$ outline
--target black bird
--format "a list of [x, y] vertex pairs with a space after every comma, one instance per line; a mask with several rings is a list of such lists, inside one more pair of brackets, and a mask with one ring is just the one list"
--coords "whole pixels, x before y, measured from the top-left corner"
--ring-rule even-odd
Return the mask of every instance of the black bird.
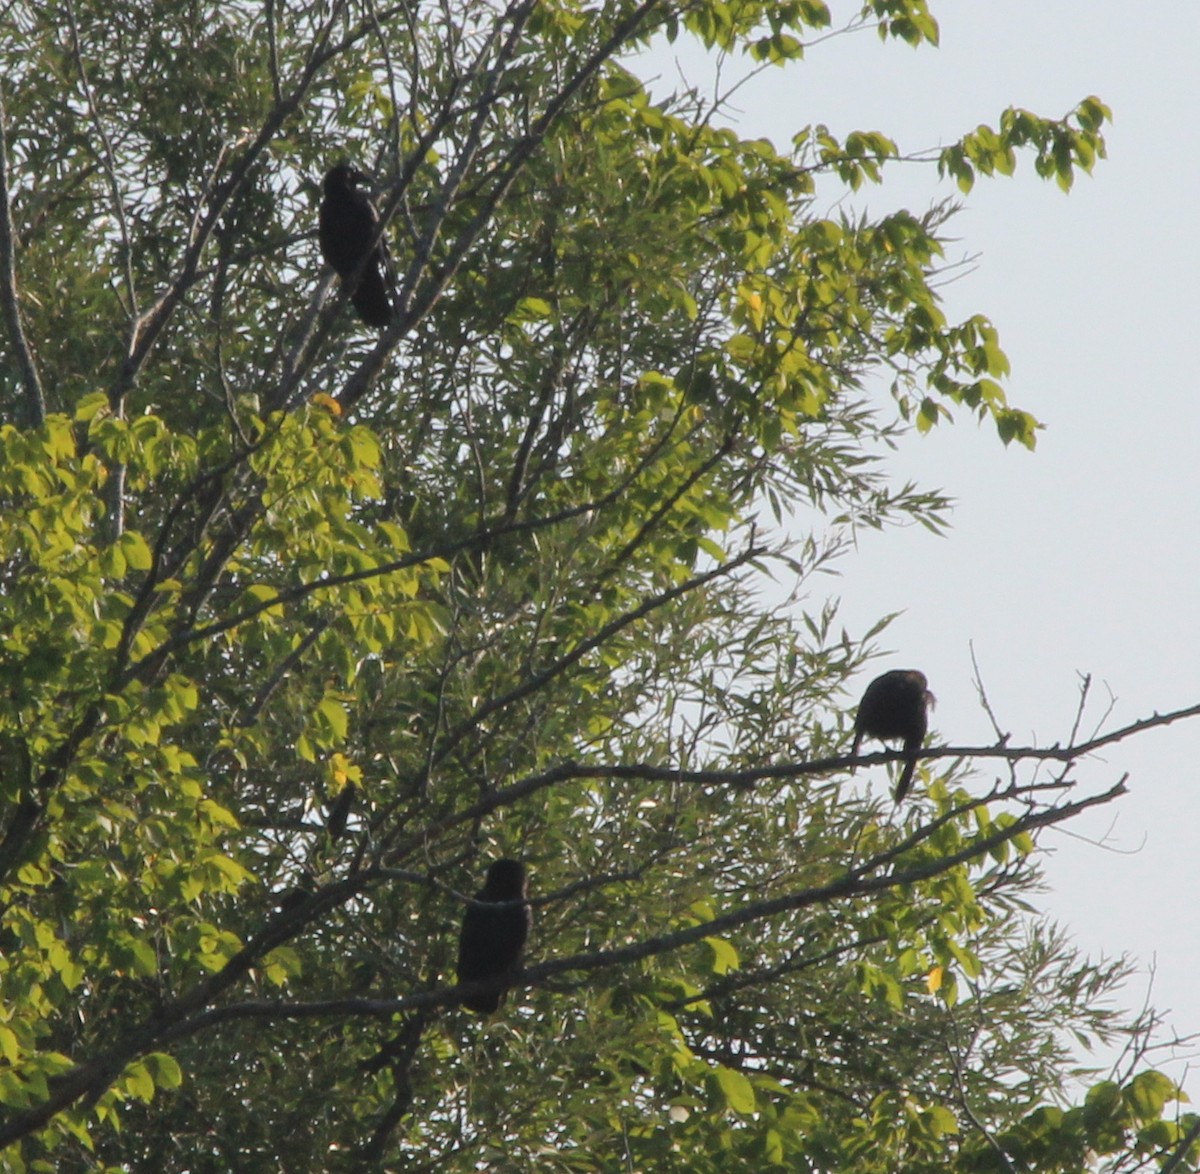
[[385, 237], [379, 235], [379, 215], [368, 197], [357, 185], [370, 178], [343, 161], [328, 170], [323, 182], [324, 196], [320, 206], [318, 235], [322, 256], [345, 283], [357, 277], [357, 283], [350, 293], [350, 298], [361, 320], [368, 325], [381, 328], [390, 324], [393, 314], [391, 295], [395, 281]]
[[857, 755], [863, 735], [868, 735], [883, 741], [903, 738], [903, 749], [907, 756], [894, 796], [896, 802], [902, 801], [910, 786], [916, 764], [916, 757], [927, 732], [927, 707], [937, 701], [929, 690], [926, 675], [916, 670], [892, 670], [878, 677], [869, 684], [861, 700], [855, 720], [855, 735], [850, 755]]
[[356, 785], [352, 782], [346, 782], [336, 796], [330, 805], [327, 821], [327, 829], [331, 843], [336, 843], [344, 832], [346, 828], [349, 814], [356, 794]]
[[532, 924], [532, 910], [524, 902], [527, 895], [527, 878], [524, 863], [503, 857], [489, 866], [484, 887], [474, 895], [477, 902], [510, 903], [489, 908], [481, 905], [469, 905], [463, 918], [457, 966], [457, 978], [459, 985], [489, 979], [495, 979], [493, 987], [463, 999], [463, 1006], [482, 1015], [495, 1012], [504, 1000], [509, 977], [519, 966]]

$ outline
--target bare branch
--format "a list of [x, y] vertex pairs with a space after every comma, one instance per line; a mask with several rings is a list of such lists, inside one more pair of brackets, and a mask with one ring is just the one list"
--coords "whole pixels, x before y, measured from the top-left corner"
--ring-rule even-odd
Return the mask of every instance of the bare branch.
[[310, 628], [298, 645], [284, 658], [253, 700], [234, 721], [235, 727], [244, 727], [252, 725], [256, 722], [262, 710], [282, 682], [301, 660], [330, 625], [331, 620], [314, 618], [310, 624]]
[[[792, 779], [829, 773], [859, 765], [874, 765], [904, 760], [904, 751], [888, 750], [855, 756], [841, 755], [807, 761], [781, 763], [743, 770], [695, 770], [645, 764], [591, 764], [564, 762], [505, 791], [512, 797], [538, 789], [546, 781], [564, 781], [570, 779], [622, 779], [643, 781], [745, 787], [764, 781]], [[1050, 747], [964, 746], [924, 750], [918, 756], [923, 760], [955, 759], [997, 759], [1009, 762], [1028, 760], [1070, 763], [1094, 753], [1099, 748], [1116, 743], [1149, 729], [1200, 716], [1199, 704], [1164, 714], [1157, 714], [1077, 744]], [[1028, 786], [995, 790], [992, 797], [1015, 796], [1041, 788]], [[1060, 789], [1064, 784], [1045, 784], [1046, 789]]]
[[66, 0], [65, 7], [73, 52], [89, 117], [100, 143], [101, 149], [94, 152], [107, 181], [114, 215], [121, 233], [123, 274], [128, 302], [127, 311], [130, 317], [135, 319], [138, 314], [137, 295], [133, 272], [133, 252], [123, 198], [116, 170], [115, 152], [99, 111], [88, 75], [81, 42], [73, 0]]
[[[341, 997], [305, 1002], [263, 999], [213, 1007], [214, 1000], [246, 975], [266, 953], [294, 937], [323, 910], [343, 903], [383, 877], [381, 872], [365, 872], [315, 892], [295, 907], [280, 913], [218, 972], [130, 1032], [113, 1049], [67, 1072], [55, 1082], [49, 1099], [0, 1123], [0, 1146], [9, 1144], [43, 1126], [55, 1114], [82, 1097], [98, 1095], [131, 1060], [165, 1044], [230, 1021], [355, 1016], [382, 1017], [458, 1004], [475, 990], [474, 985], [443, 987], [393, 999]], [[558, 975], [608, 969], [668, 953], [747, 925], [806, 908], [858, 898], [931, 879], [1034, 830], [1065, 821], [1094, 806], [1110, 802], [1125, 791], [1123, 781], [1103, 792], [1054, 808], [1025, 814], [1008, 826], [952, 854], [878, 872], [879, 863], [891, 858], [888, 852], [826, 884], [751, 903], [694, 925], [634, 943], [540, 963], [515, 975], [517, 985], [538, 987]]]
[[27, 427], [40, 427], [45, 421], [46, 405], [39, 375], [24, 331], [17, 288], [14, 231], [11, 210], [11, 188], [7, 154], [7, 119], [2, 84], [0, 84], [0, 300], [11, 345], [16, 355], [24, 391], [24, 416]]

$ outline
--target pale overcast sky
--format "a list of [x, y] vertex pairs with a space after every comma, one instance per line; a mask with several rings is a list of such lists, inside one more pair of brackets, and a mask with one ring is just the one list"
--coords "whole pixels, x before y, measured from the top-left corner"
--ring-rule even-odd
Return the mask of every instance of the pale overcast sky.
[[[1081, 673], [1092, 673], [1097, 700], [1114, 697], [1110, 727], [1200, 702], [1200, 561], [1196, 538], [1200, 496], [1200, 397], [1193, 371], [1200, 313], [1200, 242], [1194, 209], [1200, 165], [1191, 128], [1200, 115], [1200, 3], [1168, 0], [1139, 8], [1106, 0], [934, 1], [942, 47], [914, 50], [866, 31], [813, 46], [804, 61], [769, 71], [739, 90], [727, 119], [746, 137], [768, 136], [781, 148], [807, 123], [824, 122], [840, 138], [853, 129], [883, 131], [905, 152], [947, 144], [1014, 104], [1057, 118], [1094, 93], [1112, 108], [1115, 121], [1106, 131], [1109, 156], [1066, 197], [1022, 158], [1015, 178], [980, 179], [950, 228], [960, 256], [980, 254], [976, 270], [944, 291], [951, 318], [981, 312], [992, 318], [1012, 364], [1008, 398], [1046, 423], [1036, 453], [1002, 447], [992, 428], [966, 416], [926, 437], [911, 436], [894, 458], [895, 477], [942, 489], [958, 500], [947, 539], [916, 528], [864, 536], [835, 583], [845, 625], [862, 632], [882, 614], [903, 609], [884, 642], [897, 653], [878, 667], [921, 667], [939, 698], [933, 724], [955, 746], [994, 740], [973, 692], [969, 643], [973, 642], [998, 719], [1016, 743], [1068, 741]], [[1090, 954], [1134, 956], [1141, 968], [1122, 1000], [1139, 1009], [1154, 970], [1151, 998], [1181, 1035], [1200, 1032], [1200, 779], [1200, 718], [1136, 737], [1078, 773], [1096, 791], [1129, 772], [1129, 796], [1042, 839], [1050, 889], [1040, 904]], [[919, 167], [857, 197], [876, 213], [904, 206], [919, 211], [956, 188]], [[703, 75], [704, 59], [678, 43], [639, 62], [657, 94]], [[1200, 1046], [1175, 1058], [1154, 1057], [1200, 1103]], [[834, 1], [835, 24], [859, 6]], [[725, 64], [726, 81], [745, 66]]]

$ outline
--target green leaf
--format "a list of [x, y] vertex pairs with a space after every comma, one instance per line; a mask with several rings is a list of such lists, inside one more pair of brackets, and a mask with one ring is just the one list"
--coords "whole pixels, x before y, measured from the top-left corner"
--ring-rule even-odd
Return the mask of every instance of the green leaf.
[[935, 1105], [925, 1110], [922, 1115], [923, 1123], [931, 1134], [938, 1137], [950, 1135], [957, 1135], [959, 1131], [959, 1124], [953, 1112], [945, 1106]]
[[135, 570], [142, 571], [149, 570], [152, 564], [151, 552], [144, 538], [135, 531], [126, 530], [121, 536], [119, 541], [123, 557], [128, 566]]
[[757, 1105], [756, 1097], [753, 1086], [747, 1077], [739, 1071], [719, 1065], [715, 1070], [716, 1081], [725, 1105], [738, 1115], [749, 1116], [755, 1112]]
[[158, 968], [158, 959], [154, 950], [146, 941], [131, 937], [126, 944], [132, 962], [131, 969], [133, 973], [146, 977], [156, 975]]
[[20, 1048], [18, 1038], [15, 1032], [4, 1024], [0, 1024], [0, 1053], [9, 1064], [16, 1065], [20, 1057]]
[[1136, 1119], [1141, 1122], [1152, 1121], [1160, 1115], [1166, 1103], [1177, 1098], [1179, 1090], [1176, 1084], [1162, 1073], [1155, 1071], [1146, 1071], [1135, 1076], [1125, 1090], [1124, 1095]]
[[318, 703], [317, 713], [333, 739], [340, 742], [345, 739], [349, 726], [349, 719], [345, 706], [333, 698], [325, 697]]
[[708, 937], [703, 940], [713, 953], [712, 970], [715, 974], [722, 975], [738, 969], [740, 965], [738, 954], [732, 944], [723, 939], [715, 937]]
[[127, 1067], [122, 1077], [121, 1084], [126, 1093], [148, 1104], [153, 1098], [155, 1085], [146, 1062], [138, 1061]]
[[160, 1087], [171, 1090], [175, 1089], [181, 1086], [183, 1079], [182, 1071], [174, 1058], [165, 1053], [158, 1052], [146, 1055], [144, 1062], [147, 1068], [151, 1072], [154, 1083]]
[[75, 403], [74, 420], [84, 423], [91, 422], [100, 413], [107, 410], [109, 406], [109, 399], [107, 393], [100, 391], [95, 391], [84, 396]]
[[508, 317], [508, 321], [515, 324], [519, 324], [539, 321], [549, 318], [553, 311], [549, 302], [542, 298], [536, 297], [523, 297]]

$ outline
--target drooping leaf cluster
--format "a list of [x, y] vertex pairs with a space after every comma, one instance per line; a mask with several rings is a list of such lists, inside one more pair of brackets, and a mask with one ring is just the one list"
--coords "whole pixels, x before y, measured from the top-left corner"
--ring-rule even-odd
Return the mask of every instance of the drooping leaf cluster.
[[[1117, 1029], [1097, 1002], [1123, 971], [1084, 962], [1028, 912], [1037, 830], [1109, 797], [966, 784], [966, 766], [928, 760], [917, 802], [894, 817], [847, 770], [847, 684], [881, 631], [845, 633], [820, 584], [863, 526], [945, 521], [943, 496], [890, 482], [880, 456], [905, 433], [965, 409], [1032, 447], [1037, 421], [1007, 401], [999, 336], [983, 317], [949, 321], [935, 292], [949, 207], [830, 219], [813, 204], [817, 176], [836, 176], [851, 192], [900, 160], [886, 135], [801, 128], [786, 151], [723, 128], [693, 93], [654, 101], [638, 78], [636, 54], [658, 37], [686, 37], [769, 64], [795, 60], [833, 18], [822, 3], [702, 3], [180, 4], [71, 1], [12, 8], [1, 31], [0, 294], [6, 313], [0, 399], [0, 1138], [5, 1169], [730, 1169], [948, 1169], [1066, 1169], [1067, 1155], [1162, 1156], [1187, 1139], [1168, 1107], [1177, 1090], [1151, 1072], [1096, 1086], [1076, 1110], [1062, 1102], [1072, 1031], [1096, 1039]], [[463, 899], [500, 854], [529, 863], [537, 926], [526, 970], [502, 1015], [482, 1025], [458, 1008], [450, 980]], [[345, 157], [373, 170], [399, 276], [395, 323], [381, 334], [360, 328], [315, 246], [320, 174]], [[1006, 174], [1020, 148], [1063, 183], [1102, 152], [1103, 105], [1090, 98], [1062, 122], [1012, 113], [940, 153], [949, 175]], [[872, 0], [856, 18], [908, 42], [937, 41], [923, 0]]]

